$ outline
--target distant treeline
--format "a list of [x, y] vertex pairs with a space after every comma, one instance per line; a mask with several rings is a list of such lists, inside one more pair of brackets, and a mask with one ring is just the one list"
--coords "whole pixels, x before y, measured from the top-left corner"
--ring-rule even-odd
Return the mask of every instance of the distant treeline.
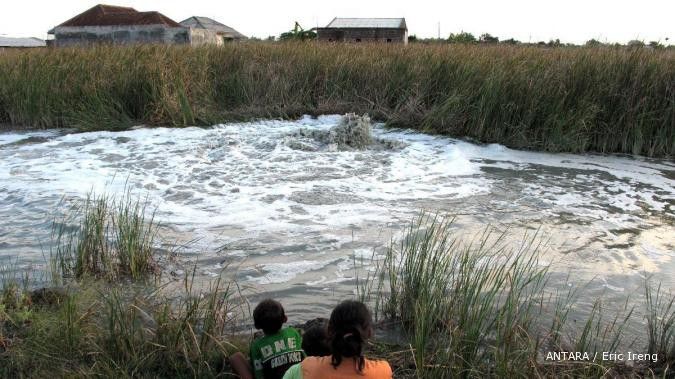
[[202, 125], [258, 118], [294, 118], [303, 114], [366, 113], [395, 127], [408, 127], [432, 133], [469, 138], [488, 143], [501, 143], [511, 147], [552, 151], [632, 153], [660, 157], [675, 156], [675, 52], [670, 49], [636, 49], [600, 47], [550, 49], [502, 44], [412, 44], [408, 46], [385, 44], [247, 43], [218, 47], [138, 46], [122, 47], [102, 46], [86, 49], [48, 49], [37, 51], [11, 52], [0, 55], [0, 123], [10, 128], [25, 127], [42, 128], [65, 127], [116, 130], [140, 124], [174, 126]]
[[[647, 42], [639, 40], [630, 40], [627, 44], [613, 43], [604, 43], [595, 39], [591, 39], [587, 41], [582, 45], [562, 42], [558, 39], [552, 39], [548, 41], [529, 42], [523, 42], [512, 38], [500, 40], [499, 38], [488, 33], [484, 33], [477, 37], [471, 33], [465, 32], [451, 33], [446, 39], [438, 38], [419, 38], [415, 35], [409, 36], [409, 42], [430, 43], [448, 43], [471, 44], [476, 43], [522, 45], [539, 46], [556, 47], [569, 46], [567, 47], [580, 46], [592, 47], [607, 46], [611, 46], [618, 47], [622, 46], [635, 47], [648, 47], [656, 49], [671, 48], [674, 46], [667, 46], [659, 41], [651, 41]], [[666, 38], [666, 44], [669, 38]]]

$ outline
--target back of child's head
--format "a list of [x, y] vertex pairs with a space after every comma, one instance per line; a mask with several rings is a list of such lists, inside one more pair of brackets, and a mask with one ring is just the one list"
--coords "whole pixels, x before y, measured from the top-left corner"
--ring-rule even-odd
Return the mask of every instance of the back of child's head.
[[372, 320], [370, 312], [364, 303], [349, 300], [341, 303], [335, 308], [331, 314], [328, 327], [328, 333], [331, 341], [332, 359], [332, 366], [338, 367], [344, 358], [353, 358], [358, 359], [358, 365], [359, 371], [363, 371], [365, 364], [365, 359], [363, 355], [363, 346], [372, 334]]
[[256, 329], [262, 329], [265, 334], [268, 335], [273, 334], [278, 332], [287, 320], [283, 306], [279, 302], [272, 299], [266, 299], [259, 303], [255, 308], [253, 312], [254, 325]]
[[314, 356], [319, 357], [331, 355], [331, 347], [327, 332], [327, 326], [324, 322], [320, 324], [315, 325], [307, 329], [303, 334], [302, 347], [307, 356]]

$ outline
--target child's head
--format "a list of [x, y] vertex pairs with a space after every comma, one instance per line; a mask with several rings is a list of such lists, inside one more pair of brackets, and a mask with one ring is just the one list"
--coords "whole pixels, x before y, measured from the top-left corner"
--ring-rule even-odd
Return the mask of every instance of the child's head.
[[316, 325], [309, 328], [304, 332], [302, 342], [302, 348], [308, 356], [315, 356], [319, 357], [331, 355], [331, 350], [330, 343], [327, 332], [327, 326], [324, 322], [320, 324]]
[[259, 303], [256, 307], [253, 312], [254, 326], [258, 329], [262, 329], [265, 334], [268, 335], [278, 332], [287, 320], [283, 307], [279, 302], [272, 299], [266, 299]]
[[358, 359], [358, 366], [360, 371], [364, 369], [365, 361], [362, 351], [365, 343], [372, 335], [372, 320], [370, 312], [364, 303], [349, 300], [341, 303], [334, 309], [329, 320], [328, 333], [331, 342], [332, 356], [332, 363], [335, 367], [339, 366], [343, 358], [353, 358]]

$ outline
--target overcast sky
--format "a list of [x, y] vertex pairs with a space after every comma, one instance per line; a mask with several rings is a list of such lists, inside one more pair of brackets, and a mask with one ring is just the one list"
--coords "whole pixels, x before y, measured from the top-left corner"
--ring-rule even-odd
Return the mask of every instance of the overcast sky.
[[[675, 39], [675, 0], [510, 0], [451, 1], [411, 0], [369, 1], [363, 0], [312, 1], [308, 0], [222, 1], [194, 0], [135, 1], [119, 0], [107, 0], [107, 4], [131, 6], [140, 11], [156, 10], [179, 22], [194, 15], [211, 17], [249, 36], [264, 37], [279, 34], [292, 28], [295, 20], [306, 28], [324, 26], [336, 17], [406, 17], [409, 33], [422, 37], [437, 37], [440, 22], [440, 34], [445, 38], [451, 32], [467, 31], [477, 35], [487, 32], [502, 39], [513, 38], [526, 42], [546, 41], [557, 38], [564, 42], [582, 43], [592, 38], [603, 41], [623, 43], [635, 39], [673, 44]], [[3, 0], [0, 6], [0, 35], [24, 37], [31, 36], [46, 38], [49, 29], [97, 4], [97, 1], [77, 0], [44, 1], [30, 0]]]

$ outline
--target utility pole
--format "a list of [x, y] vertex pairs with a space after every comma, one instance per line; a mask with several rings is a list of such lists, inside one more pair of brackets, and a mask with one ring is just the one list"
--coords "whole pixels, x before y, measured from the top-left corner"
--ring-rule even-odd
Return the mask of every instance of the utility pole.
[[438, 25], [438, 38], [440, 41], [441, 37], [441, 24], [439, 20]]

